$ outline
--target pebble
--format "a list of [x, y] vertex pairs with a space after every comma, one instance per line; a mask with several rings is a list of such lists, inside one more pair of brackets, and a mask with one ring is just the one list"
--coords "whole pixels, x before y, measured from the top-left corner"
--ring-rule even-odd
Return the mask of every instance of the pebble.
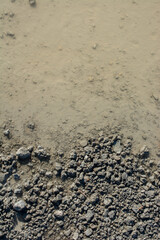
[[19, 174], [15, 173], [13, 176], [16, 181], [20, 180], [20, 178]]
[[46, 177], [51, 178], [52, 178], [53, 175], [51, 171], [47, 171], [45, 174]]
[[85, 216], [85, 218], [87, 221], [88, 222], [89, 222], [93, 219], [94, 215], [94, 214], [92, 210], [88, 210]]
[[85, 234], [88, 238], [89, 237], [91, 236], [93, 232], [91, 228], [87, 228], [85, 232]]
[[121, 143], [120, 139], [119, 141], [118, 139], [114, 144], [113, 146], [113, 150], [118, 154], [120, 154], [122, 150]]
[[106, 198], [105, 197], [104, 202], [105, 207], [107, 207], [111, 205], [112, 201], [112, 199], [110, 198]]
[[64, 214], [62, 210], [56, 210], [54, 213], [54, 214], [57, 219], [61, 219], [61, 221], [64, 217]]
[[13, 208], [14, 210], [20, 212], [24, 210], [25, 210], [26, 206], [26, 205], [25, 201], [21, 200], [17, 201], [15, 204], [14, 202]]
[[16, 154], [20, 160], [24, 160], [30, 158], [31, 155], [29, 151], [27, 151], [29, 150], [24, 147], [22, 147], [18, 149], [16, 153]]
[[19, 187], [14, 190], [14, 194], [20, 196], [22, 195], [22, 189], [23, 188]]
[[116, 214], [114, 210], [113, 210], [109, 212], [108, 215], [111, 220], [113, 220], [115, 218]]
[[71, 232], [71, 230], [69, 229], [65, 231], [64, 230], [64, 235], [68, 237], [70, 236]]
[[72, 238], [74, 239], [72, 240], [78, 240], [79, 235], [78, 232], [76, 232], [74, 233]]
[[29, 4], [32, 6], [35, 6], [36, 4], [36, 0], [29, 0]]
[[6, 182], [7, 178], [7, 174], [5, 173], [0, 173], [0, 183], [3, 184]]
[[50, 154], [46, 152], [46, 151], [42, 146], [38, 146], [37, 149], [35, 149], [34, 153], [36, 157], [40, 160], [48, 160], [50, 158]]
[[149, 156], [149, 150], [145, 144], [140, 150], [140, 157], [143, 158], [148, 158]]
[[3, 135], [9, 138], [10, 134], [10, 130], [8, 129], [3, 132], [5, 134]]

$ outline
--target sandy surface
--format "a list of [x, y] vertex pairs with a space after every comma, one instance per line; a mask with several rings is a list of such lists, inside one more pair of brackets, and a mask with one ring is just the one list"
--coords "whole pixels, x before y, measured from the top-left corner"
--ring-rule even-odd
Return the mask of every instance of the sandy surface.
[[[28, 1], [18, 0], [13, 2], [8, 0], [0, 0], [0, 63], [1, 67], [0, 84], [0, 115], [1, 137], [3, 133], [3, 127], [10, 128], [12, 140], [16, 139], [27, 143], [35, 141], [46, 147], [50, 147], [54, 150], [60, 147], [67, 147], [69, 143], [78, 137], [85, 137], [94, 130], [104, 129], [108, 126], [120, 128], [126, 136], [132, 135], [135, 142], [135, 146], [139, 148], [145, 144], [150, 148], [153, 156], [157, 159], [156, 154], [160, 145], [160, 49], [159, 45], [160, 39], [160, 0], [149, 1], [143, 0], [91, 0], [60, 0], [37, 0], [37, 7], [31, 7]], [[34, 123], [36, 128], [32, 131], [27, 127], [29, 123]]]

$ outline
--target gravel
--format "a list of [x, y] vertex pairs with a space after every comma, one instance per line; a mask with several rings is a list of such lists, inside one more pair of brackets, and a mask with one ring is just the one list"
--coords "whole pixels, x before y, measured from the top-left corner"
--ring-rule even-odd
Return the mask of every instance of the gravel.
[[[110, 239], [116, 240], [137, 239], [158, 240], [160, 225], [159, 221], [160, 203], [160, 194], [159, 190], [160, 184], [160, 167], [154, 164], [149, 154], [148, 148], [144, 147], [136, 153], [132, 153], [132, 143], [130, 138], [126, 141], [118, 135], [111, 135], [103, 136], [101, 133], [101, 137], [86, 139], [75, 146], [67, 154], [61, 151], [53, 157], [54, 162], [50, 159], [51, 155], [41, 146], [31, 149], [22, 147], [15, 154], [0, 155], [0, 165], [1, 169], [0, 176], [0, 238], [9, 240], [14, 239], [47, 239], [64, 240], [68, 239], [79, 240], [96, 240]], [[21, 161], [17, 161], [16, 155], [20, 160], [31, 159], [32, 167], [26, 163], [25, 169]], [[17, 229], [16, 224], [20, 225]]]

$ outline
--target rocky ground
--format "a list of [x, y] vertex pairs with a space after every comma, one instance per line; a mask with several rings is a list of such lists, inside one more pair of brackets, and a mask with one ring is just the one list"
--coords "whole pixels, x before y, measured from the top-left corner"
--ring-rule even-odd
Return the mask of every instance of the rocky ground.
[[[41, 146], [22, 146], [9, 154], [1, 153], [0, 160], [0, 239], [47, 239], [66, 240], [70, 239], [77, 240], [81, 239], [85, 240], [106, 239], [112, 240], [133, 239], [157, 240], [160, 239], [159, 224], [160, 226], [160, 166], [156, 165], [150, 157], [149, 151], [145, 145], [138, 152], [133, 152], [132, 147], [132, 137], [125, 139], [122, 135], [117, 133], [107, 134], [100, 132], [97, 136], [79, 141], [74, 147], [67, 152], [60, 150], [53, 156], [45, 149]], [[1, 152], [3, 152], [2, 143], [1, 145]], [[8, 136], [5, 130], [4, 134]]]

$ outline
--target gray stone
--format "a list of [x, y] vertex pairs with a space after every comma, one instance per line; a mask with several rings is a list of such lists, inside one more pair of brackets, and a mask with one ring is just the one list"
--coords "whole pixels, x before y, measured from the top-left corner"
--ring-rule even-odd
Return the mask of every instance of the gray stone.
[[10, 130], [8, 129], [3, 132], [5, 134], [3, 135], [9, 138], [10, 134]]
[[87, 228], [85, 232], [85, 235], [88, 237], [92, 235], [93, 231], [91, 228]]
[[26, 147], [21, 147], [21, 148], [17, 150], [16, 154], [20, 160], [22, 160], [29, 159], [31, 155], [31, 154], [28, 149], [24, 148]]
[[135, 221], [134, 217], [130, 216], [128, 216], [125, 220], [126, 225], [129, 226], [134, 226], [135, 222]]
[[20, 178], [19, 174], [16, 173], [13, 175], [15, 180], [17, 181], [21, 179]]
[[113, 147], [113, 151], [117, 153], [118, 154], [120, 154], [122, 150], [121, 144], [120, 140], [118, 140], [114, 143]]
[[87, 140], [83, 139], [85, 140], [80, 141], [80, 144], [82, 147], [86, 147], [88, 143], [87, 144]]
[[143, 158], [148, 158], [149, 156], [149, 151], [146, 145], [144, 145], [140, 150], [140, 157]]
[[75, 170], [71, 168], [69, 170], [68, 168], [67, 175], [71, 178], [75, 178], [76, 176], [76, 170]]
[[61, 163], [57, 162], [55, 162], [55, 170], [59, 172], [62, 170], [62, 166]]
[[35, 6], [36, 4], [36, 0], [29, 0], [29, 4], [32, 6]]
[[15, 189], [14, 192], [15, 195], [20, 196], [22, 195], [22, 189], [23, 188], [19, 187]]
[[3, 184], [6, 182], [7, 178], [7, 174], [3, 173], [0, 173], [0, 183]]
[[107, 197], [104, 199], [104, 203], [105, 207], [107, 207], [111, 205], [112, 201], [112, 199]]
[[122, 180], [125, 181], [128, 179], [128, 174], [125, 172], [123, 172], [122, 175]]
[[71, 232], [71, 230], [69, 229], [65, 231], [64, 230], [64, 235], [68, 237], [70, 236]]
[[45, 174], [46, 177], [51, 178], [53, 175], [51, 171], [47, 171]]
[[5, 235], [5, 233], [1, 231], [0, 232], [0, 238], [2, 238], [2, 240]]
[[88, 210], [85, 216], [85, 218], [87, 221], [88, 222], [89, 222], [93, 219], [94, 215], [94, 214], [92, 210]]
[[64, 214], [62, 210], [56, 210], [54, 213], [54, 215], [57, 219], [62, 220], [64, 218]]
[[45, 149], [41, 146], [37, 146], [39, 147], [34, 151], [35, 156], [40, 160], [46, 160], [50, 158], [50, 154], [47, 153]]
[[25, 210], [26, 206], [26, 205], [25, 201], [21, 200], [17, 201], [15, 204], [14, 202], [13, 208], [14, 210], [20, 212], [24, 210]]
[[111, 220], [115, 220], [114, 219], [116, 215], [116, 212], [113, 210], [109, 212], [108, 215]]
[[76, 160], [77, 156], [77, 155], [76, 151], [72, 150], [72, 152], [70, 154], [70, 159]]
[[78, 240], [79, 235], [78, 232], [74, 232], [73, 237], [72, 236], [73, 240]]
[[154, 198], [155, 194], [155, 191], [153, 190], [148, 190], [150, 191], [146, 192], [147, 197], [152, 198]]
[[87, 202], [90, 204], [94, 204], [92, 205], [96, 204], [99, 200], [99, 198], [97, 194], [95, 193], [91, 195], [89, 199], [87, 199]]

